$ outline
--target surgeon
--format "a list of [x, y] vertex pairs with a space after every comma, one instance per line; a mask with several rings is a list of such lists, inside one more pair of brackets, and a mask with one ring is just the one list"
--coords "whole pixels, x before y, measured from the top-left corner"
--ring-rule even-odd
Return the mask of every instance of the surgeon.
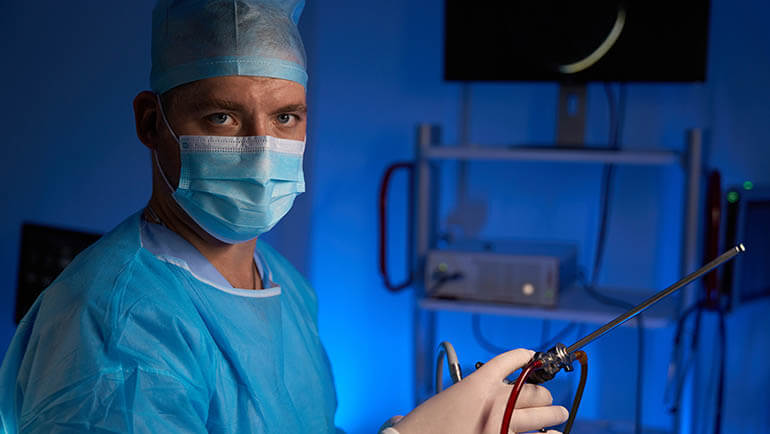
[[[288, 213], [296, 196], [305, 190], [302, 163], [307, 126], [305, 54], [296, 25], [303, 7], [303, 0], [159, 0], [153, 13], [151, 89], [136, 96], [134, 103], [137, 137], [151, 152], [153, 191], [147, 207], [131, 216], [80, 255], [40, 297], [19, 326], [0, 369], [0, 433], [148, 432], [152, 433], [334, 433], [335, 392], [331, 369], [318, 333], [316, 295], [306, 281], [280, 254], [258, 238]], [[495, 358], [460, 383], [435, 396], [402, 418], [396, 416], [382, 430], [388, 433], [498, 432], [510, 386], [501, 380], [528, 361], [532, 352], [518, 349]], [[514, 431], [527, 431], [560, 424], [568, 417], [564, 408], [551, 405], [551, 395], [541, 386], [526, 386], [511, 424]]]

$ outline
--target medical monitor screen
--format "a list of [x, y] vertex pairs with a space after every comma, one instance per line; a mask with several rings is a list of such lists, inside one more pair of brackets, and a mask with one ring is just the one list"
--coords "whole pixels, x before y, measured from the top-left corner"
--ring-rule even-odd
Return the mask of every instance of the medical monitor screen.
[[17, 293], [15, 317], [17, 325], [45, 288], [49, 286], [72, 260], [101, 236], [97, 234], [71, 230], [30, 223], [23, 223], [21, 233], [21, 246], [18, 272]]
[[577, 0], [573, 1], [551, 0], [524, 1], [520, 0], [496, 0], [481, 2], [445, 0], [444, 79], [452, 81], [550, 81], [569, 82], [608, 81], [635, 82], [705, 82], [709, 18], [709, 0]]

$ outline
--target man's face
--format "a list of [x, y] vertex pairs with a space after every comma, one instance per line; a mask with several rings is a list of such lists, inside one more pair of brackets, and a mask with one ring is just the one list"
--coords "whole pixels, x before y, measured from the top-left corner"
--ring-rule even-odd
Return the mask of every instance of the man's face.
[[[165, 114], [176, 135], [241, 136], [270, 136], [303, 141], [306, 134], [306, 120], [307, 114], [305, 88], [296, 82], [274, 78], [239, 76], [228, 76], [203, 79], [171, 90], [162, 96]], [[169, 132], [162, 136], [166, 138], [158, 149], [160, 161], [172, 185], [177, 185], [180, 165], [179, 148]]]

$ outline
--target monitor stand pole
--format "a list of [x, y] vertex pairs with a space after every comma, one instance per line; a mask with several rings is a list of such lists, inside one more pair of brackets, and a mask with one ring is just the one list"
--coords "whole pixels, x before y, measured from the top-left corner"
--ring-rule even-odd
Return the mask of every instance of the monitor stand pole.
[[585, 139], [586, 109], [586, 96], [587, 92], [585, 84], [560, 84], [559, 93], [559, 101], [557, 117], [557, 121], [556, 142], [558, 147], [583, 147]]

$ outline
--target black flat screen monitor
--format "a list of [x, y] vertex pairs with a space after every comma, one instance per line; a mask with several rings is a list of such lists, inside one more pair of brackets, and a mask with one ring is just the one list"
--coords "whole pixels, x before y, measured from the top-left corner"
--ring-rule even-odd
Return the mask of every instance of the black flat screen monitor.
[[648, 82], [705, 82], [710, 5], [708, 0], [576, 0], [572, 1], [554, 0], [497, 0], [481, 2], [445, 0], [445, 14], [444, 79], [451, 81], [552, 81], [581, 83], [591, 81]]
[[18, 324], [45, 288], [49, 286], [74, 258], [99, 238], [98, 234], [77, 231], [24, 222], [21, 232], [21, 244], [18, 274], [15, 320]]

